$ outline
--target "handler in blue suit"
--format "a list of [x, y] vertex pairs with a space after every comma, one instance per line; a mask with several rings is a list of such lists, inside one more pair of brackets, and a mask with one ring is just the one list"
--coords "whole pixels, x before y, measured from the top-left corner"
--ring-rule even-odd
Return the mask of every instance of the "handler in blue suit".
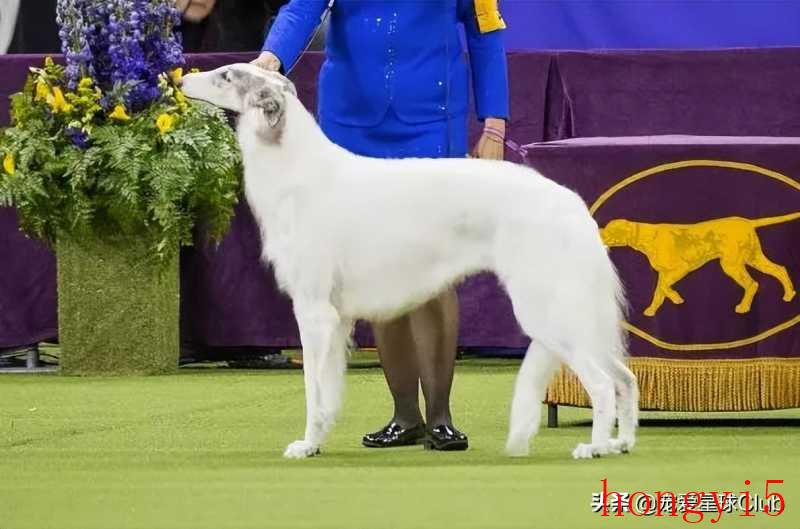
[[[418, 157], [464, 157], [467, 153], [467, 125], [469, 72], [458, 27], [464, 25], [469, 55], [477, 115], [485, 124], [484, 132], [473, 153], [475, 157], [502, 159], [506, 117], [508, 113], [508, 83], [502, 31], [505, 27], [495, 0], [336, 0], [331, 9], [325, 61], [320, 72], [318, 117], [322, 129], [334, 143], [363, 156], [387, 158]], [[374, 325], [380, 359], [394, 400], [394, 417], [382, 430], [363, 436], [364, 446], [385, 447], [424, 443], [426, 447], [441, 450], [462, 450], [468, 447], [467, 437], [452, 426], [449, 402], [458, 334], [458, 302], [453, 290], [396, 320]], [[266, 40], [261, 55], [253, 62], [264, 68], [285, 71], [296, 62], [328, 6], [328, 0], [291, 0], [280, 12]], [[426, 402], [425, 421], [418, 407], [418, 388], [421, 383]]]

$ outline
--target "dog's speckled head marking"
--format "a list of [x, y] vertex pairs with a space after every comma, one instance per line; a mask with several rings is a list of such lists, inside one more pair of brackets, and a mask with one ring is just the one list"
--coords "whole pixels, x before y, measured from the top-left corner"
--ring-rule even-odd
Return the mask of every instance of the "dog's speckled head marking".
[[257, 109], [261, 113], [262, 119], [256, 130], [256, 134], [262, 141], [272, 144], [279, 144], [282, 136], [285, 124], [285, 115], [286, 99], [282, 90], [277, 90], [272, 86], [266, 86], [247, 92], [245, 107]]
[[253, 110], [258, 111], [263, 118], [263, 124], [258, 128], [257, 133], [260, 139], [269, 143], [278, 143], [282, 134], [287, 93], [296, 96], [297, 92], [292, 82], [281, 74], [264, 70], [252, 64], [231, 64], [209, 72], [187, 74], [183, 79], [182, 88], [187, 97], [203, 100], [222, 108], [243, 114]]

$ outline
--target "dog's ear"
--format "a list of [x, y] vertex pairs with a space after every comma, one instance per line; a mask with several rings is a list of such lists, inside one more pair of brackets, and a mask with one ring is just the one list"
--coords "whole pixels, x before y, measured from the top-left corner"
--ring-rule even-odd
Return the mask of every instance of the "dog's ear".
[[287, 78], [283, 78], [283, 89], [284, 91], [289, 93], [296, 97], [297, 97], [297, 91], [295, 86], [294, 83]]
[[283, 75], [277, 72], [270, 71], [265, 73], [272, 78], [270, 79], [279, 86], [283, 92], [287, 92], [292, 94], [293, 96], [297, 96], [297, 91], [295, 86], [293, 82]]
[[253, 91], [249, 96], [247, 105], [259, 111], [270, 128], [275, 128], [281, 121], [284, 114], [285, 104], [285, 100], [282, 94], [270, 87], [265, 87]]

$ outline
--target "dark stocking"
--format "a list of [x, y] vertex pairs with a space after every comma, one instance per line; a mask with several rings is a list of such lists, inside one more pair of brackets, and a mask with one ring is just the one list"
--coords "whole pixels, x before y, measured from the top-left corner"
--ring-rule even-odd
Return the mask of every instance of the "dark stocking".
[[426, 403], [426, 422], [431, 426], [452, 423], [449, 402], [457, 346], [458, 328], [458, 300], [455, 291], [448, 291], [407, 315], [385, 323], [373, 325], [382, 367], [394, 401], [394, 421], [404, 427], [416, 426], [422, 420], [418, 403], [418, 389], [420, 380]]
[[458, 330], [458, 299], [455, 291], [448, 291], [418, 309], [410, 314], [411, 327], [414, 338], [418, 369], [426, 405], [426, 422], [431, 427], [443, 424], [450, 425], [452, 421], [449, 404], [457, 346]]
[[419, 376], [411, 327], [410, 317], [406, 315], [391, 321], [373, 325], [373, 329], [376, 339], [378, 351], [382, 367], [394, 401], [394, 421], [405, 428], [416, 426], [422, 421], [418, 399]]

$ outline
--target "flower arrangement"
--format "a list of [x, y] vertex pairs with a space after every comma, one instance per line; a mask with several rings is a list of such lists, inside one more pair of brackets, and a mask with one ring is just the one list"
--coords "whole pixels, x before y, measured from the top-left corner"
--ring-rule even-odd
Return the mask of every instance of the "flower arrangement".
[[63, 66], [48, 58], [42, 68], [33, 68], [22, 91], [12, 97], [12, 127], [0, 132], [0, 205], [13, 205], [19, 213], [22, 228], [31, 235], [53, 243], [60, 234], [134, 235], [151, 237], [153, 249], [162, 259], [174, 253], [181, 244], [192, 244], [192, 227], [201, 220], [211, 238], [220, 238], [228, 228], [240, 187], [241, 161], [235, 137], [222, 111], [203, 103], [187, 101], [180, 89], [183, 60], [179, 37], [173, 32], [180, 19], [172, 0], [59, 0], [57, 10], [65, 62]]

